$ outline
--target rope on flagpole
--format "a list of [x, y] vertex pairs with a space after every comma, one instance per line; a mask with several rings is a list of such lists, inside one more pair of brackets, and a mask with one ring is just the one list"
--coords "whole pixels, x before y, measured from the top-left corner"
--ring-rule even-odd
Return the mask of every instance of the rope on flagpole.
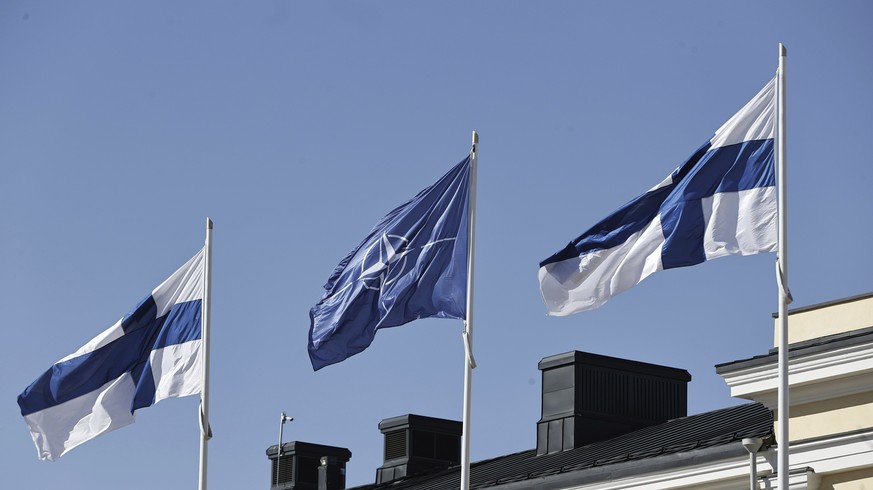
[[472, 348], [470, 340], [468, 333], [465, 329], [462, 333], [464, 343], [466, 359], [471, 369], [478, 367], [472, 352]]
[[776, 264], [776, 272], [778, 285], [779, 289], [785, 299], [785, 304], [791, 304], [793, 301], [793, 297], [787, 285], [784, 271], [781, 266], [779, 259], [777, 257]]
[[204, 412], [202, 400], [201, 399], [199, 406], [199, 423], [201, 436], [205, 438], [206, 440], [210, 440], [213, 436], [211, 426], [206, 419], [206, 415]]

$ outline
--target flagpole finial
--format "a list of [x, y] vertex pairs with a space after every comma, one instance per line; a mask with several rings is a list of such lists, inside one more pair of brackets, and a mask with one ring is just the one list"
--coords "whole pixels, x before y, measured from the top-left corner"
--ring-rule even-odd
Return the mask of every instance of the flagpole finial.
[[474, 130], [472, 133], [472, 144], [474, 145], [478, 144], [478, 133]]
[[787, 50], [785, 46], [785, 45], [780, 42], [778, 45], [779, 56], [787, 56]]
[[206, 219], [206, 225], [207, 229], [213, 229], [213, 222], [208, 216]]

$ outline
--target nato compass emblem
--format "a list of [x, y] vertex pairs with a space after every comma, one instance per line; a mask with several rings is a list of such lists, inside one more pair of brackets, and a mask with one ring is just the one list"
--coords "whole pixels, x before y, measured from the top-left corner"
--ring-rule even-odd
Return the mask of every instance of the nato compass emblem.
[[363, 283], [364, 288], [377, 291], [397, 280], [405, 271], [407, 263], [407, 256], [412, 250], [408, 249], [409, 240], [403, 236], [397, 235], [383, 234], [381, 238], [372, 243], [365, 253], [362, 261], [360, 278]]

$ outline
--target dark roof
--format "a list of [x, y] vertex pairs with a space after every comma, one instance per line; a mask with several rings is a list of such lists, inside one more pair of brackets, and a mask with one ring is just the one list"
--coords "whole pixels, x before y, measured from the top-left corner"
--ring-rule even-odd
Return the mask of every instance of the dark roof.
[[[615, 477], [618, 469], [624, 476], [653, 470], [651, 465], [642, 462], [657, 464], [661, 460], [670, 468], [699, 463], [704, 454], [713, 454], [712, 450], [727, 447], [738, 455], [747, 454], [738, 441], [750, 437], [771, 438], [773, 430], [773, 419], [770, 411], [760, 403], [750, 403], [676, 419], [607, 440], [594, 443], [575, 449], [539, 456], [533, 449], [470, 464], [470, 488], [485, 488], [518, 482], [525, 486], [532, 486], [531, 480], [565, 475], [576, 481], [602, 481]], [[456, 467], [429, 475], [414, 476], [380, 485], [367, 485], [354, 487], [359, 490], [383, 489], [388, 490], [438, 490], [459, 488], [460, 468]], [[630, 462], [632, 466], [622, 465]]]
[[[789, 316], [792, 314], [806, 312], [838, 305], [857, 301], [873, 297], [873, 292], [868, 292], [857, 295], [811, 305], [803, 307], [793, 308], [788, 311]], [[773, 318], [778, 318], [778, 311], [771, 314]]]
[[[873, 327], [858, 329], [790, 344], [788, 350], [790, 359], [826, 352], [836, 349], [851, 346], [865, 344], [873, 341]], [[722, 374], [740, 369], [778, 363], [778, 348], [771, 348], [767, 354], [755, 356], [747, 359], [733, 361], [716, 365], [716, 373]]]

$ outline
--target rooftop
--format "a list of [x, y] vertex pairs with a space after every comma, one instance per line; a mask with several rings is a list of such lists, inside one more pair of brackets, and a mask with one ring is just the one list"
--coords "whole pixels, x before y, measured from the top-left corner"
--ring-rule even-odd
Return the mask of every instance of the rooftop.
[[[621, 436], [565, 451], [537, 456], [535, 449], [473, 463], [470, 472], [470, 488], [485, 488], [503, 485], [531, 487], [531, 480], [537, 480], [537, 488], [549, 488], [551, 480], [563, 487], [568, 482], [580, 483], [631, 476], [657, 470], [660, 465], [665, 469], [734, 455], [742, 456], [747, 454], [741, 444], [742, 438], [757, 437], [767, 440], [772, 437], [773, 420], [770, 411], [760, 403], [750, 403], [671, 420], [665, 423], [641, 429]], [[383, 489], [401, 490], [410, 489], [422, 490], [459, 488], [460, 468], [456, 466], [443, 471], [426, 475], [410, 477], [379, 485], [373, 484], [354, 487], [358, 490]]]

